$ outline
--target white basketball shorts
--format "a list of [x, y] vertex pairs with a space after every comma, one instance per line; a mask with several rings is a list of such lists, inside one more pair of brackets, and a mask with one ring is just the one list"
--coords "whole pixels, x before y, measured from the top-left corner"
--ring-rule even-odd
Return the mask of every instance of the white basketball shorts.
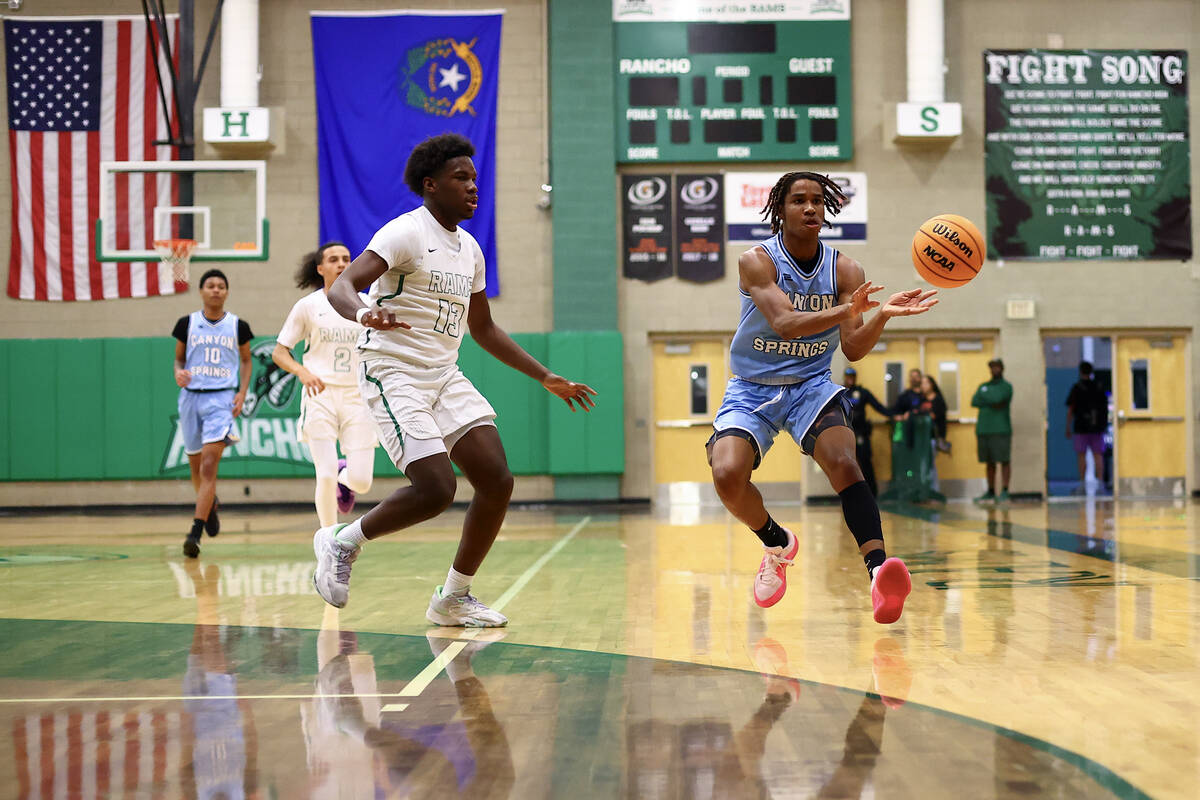
[[359, 384], [364, 399], [375, 421], [380, 442], [397, 468], [403, 471], [410, 462], [442, 452], [448, 453], [468, 431], [481, 425], [493, 425], [495, 410], [455, 365], [432, 369], [422, 369], [387, 358], [361, 361]]
[[343, 452], [373, 448], [378, 445], [374, 419], [362, 398], [358, 386], [326, 385], [325, 389], [314, 397], [304, 393], [301, 400], [301, 411], [298, 425], [300, 441], [307, 443], [324, 440], [340, 440]]

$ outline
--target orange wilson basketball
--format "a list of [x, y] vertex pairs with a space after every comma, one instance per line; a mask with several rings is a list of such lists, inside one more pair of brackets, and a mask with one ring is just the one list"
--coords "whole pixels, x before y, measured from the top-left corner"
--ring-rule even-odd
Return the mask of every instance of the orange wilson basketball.
[[912, 247], [912, 260], [919, 275], [933, 285], [944, 288], [952, 288], [964, 285], [978, 274], [983, 265], [986, 253], [986, 243], [976, 226], [964, 217], [951, 214], [942, 214], [925, 221], [914, 235]]

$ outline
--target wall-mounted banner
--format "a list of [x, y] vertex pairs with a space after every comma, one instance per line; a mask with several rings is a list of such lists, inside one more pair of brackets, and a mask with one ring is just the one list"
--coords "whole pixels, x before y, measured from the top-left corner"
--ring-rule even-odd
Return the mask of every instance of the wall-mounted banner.
[[697, 282], [708, 282], [718, 280], [724, 276], [725, 269], [724, 262], [725, 231], [724, 226], [723, 180], [720, 174], [687, 174], [675, 176], [675, 216], [678, 241], [676, 274], [679, 278]]
[[[725, 175], [725, 207], [729, 242], [755, 243], [772, 236], [769, 221], [764, 221], [762, 212], [770, 192], [783, 173], [779, 172], [732, 172]], [[865, 173], [857, 172], [823, 173], [838, 183], [848, 200], [837, 217], [826, 214], [827, 225], [819, 235], [827, 243], [854, 244], [866, 243], [867, 235], [867, 178]]]
[[[472, 160], [477, 171], [478, 211], [462, 226], [476, 238], [485, 256], [487, 297], [499, 293], [496, 235], [496, 134], [502, 11], [457, 12], [383, 11], [373, 14], [358, 12], [312, 12], [311, 25], [315, 80], [320, 241], [341, 240], [356, 257], [384, 223], [419, 206], [422, 198], [407, 190], [403, 178], [409, 151], [426, 137], [455, 132], [469, 138], [476, 149]], [[315, 247], [318, 239], [308, 239], [304, 247]]]
[[988, 255], [1001, 258], [1056, 260], [1095, 259], [1190, 259], [1192, 254], [1187, 67], [1187, 52], [1180, 50], [984, 50]]
[[623, 277], [651, 281], [671, 277], [673, 270], [672, 246], [673, 240], [672, 190], [672, 179], [670, 174], [654, 175], [622, 175], [622, 221], [624, 234], [623, 265]]

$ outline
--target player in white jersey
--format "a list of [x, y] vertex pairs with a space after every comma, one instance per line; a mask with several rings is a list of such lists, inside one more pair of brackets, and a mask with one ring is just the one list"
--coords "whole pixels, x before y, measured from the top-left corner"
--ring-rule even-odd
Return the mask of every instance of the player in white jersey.
[[[360, 389], [377, 423], [380, 441], [395, 464], [411, 480], [358, 520], [344, 526], [323, 527], [313, 536], [318, 562], [313, 584], [327, 602], [341, 608], [347, 601], [351, 566], [364, 542], [435, 517], [453, 502], [457, 483], [452, 464], [459, 467], [474, 489], [456, 556], [444, 585], [436, 587], [425, 617], [438, 625], [490, 627], [506, 625], [507, 619], [469, 594], [470, 584], [492, 544], [505, 515], [514, 483], [494, 421], [495, 411], [456, 366], [458, 351], [464, 332], [495, 358], [531, 377], [574, 409], [590, 410], [595, 390], [550, 372], [493, 321], [485, 288], [484, 258], [478, 244], [459, 224], [473, 216], [478, 202], [472, 144], [461, 135], [447, 134], [425, 140], [412, 150], [405, 169], [405, 183], [424, 200], [422, 206], [387, 223], [331, 287], [328, 301], [346, 319], [356, 319], [367, 328], [360, 340]], [[367, 305], [358, 293], [369, 285]]]
[[[374, 453], [377, 442], [374, 423], [359, 393], [357, 375], [359, 361], [356, 344], [363, 327], [340, 316], [329, 303], [326, 292], [350, 262], [349, 250], [340, 242], [329, 242], [303, 257], [295, 278], [298, 288], [317, 288], [294, 305], [277, 337], [272, 359], [279, 367], [297, 376], [303, 385], [299, 431], [300, 439], [310, 448], [316, 473], [315, 505], [321, 527], [336, 524], [338, 512], [347, 513], [353, 508], [355, 494], [368, 491], [372, 485]], [[292, 350], [302, 339], [305, 343], [302, 365], [293, 357]], [[346, 458], [339, 460], [336, 452], [339, 440]]]

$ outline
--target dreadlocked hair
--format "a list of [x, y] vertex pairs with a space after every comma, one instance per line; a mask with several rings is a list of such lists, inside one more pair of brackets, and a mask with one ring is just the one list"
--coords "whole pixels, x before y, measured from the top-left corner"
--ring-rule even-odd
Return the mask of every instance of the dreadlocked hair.
[[324, 284], [324, 278], [317, 269], [323, 258], [325, 252], [328, 248], [336, 246], [345, 246], [343, 242], [334, 240], [324, 243], [317, 249], [302, 256], [297, 270], [294, 277], [297, 288], [303, 289], [308, 288], [322, 288]]
[[[766, 203], [762, 210], [762, 219], [770, 222], [772, 234], [778, 233], [782, 225], [783, 215], [783, 204], [793, 183], [801, 179], [813, 181], [822, 187], [823, 204], [828, 215], [837, 215], [848, 199], [838, 184], [827, 175], [804, 171], [797, 171], [784, 174], [771, 189]], [[827, 220], [826, 225], [832, 225]]]

